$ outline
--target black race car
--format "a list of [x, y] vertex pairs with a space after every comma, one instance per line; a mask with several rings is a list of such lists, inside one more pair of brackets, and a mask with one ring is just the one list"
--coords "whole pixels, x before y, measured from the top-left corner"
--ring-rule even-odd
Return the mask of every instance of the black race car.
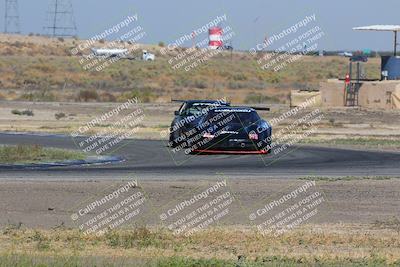
[[210, 109], [217, 107], [224, 106], [229, 106], [230, 104], [225, 101], [221, 100], [171, 100], [174, 102], [182, 102], [182, 104], [179, 109], [179, 110], [174, 113], [175, 117], [171, 124], [170, 130], [169, 141], [169, 146], [174, 148], [179, 146], [184, 147], [186, 137], [186, 133], [188, 132], [197, 126], [202, 117], [206, 115]]
[[243, 107], [231, 107], [229, 103], [223, 102], [203, 100], [191, 100], [183, 103], [179, 111], [175, 113], [176, 116], [171, 125], [170, 138], [170, 145], [175, 151], [184, 150], [186, 154], [201, 153], [221, 153], [244, 154], [265, 154], [269, 152], [271, 141], [272, 129], [269, 123], [259, 117], [255, 108]]
[[266, 121], [260, 118], [255, 108], [243, 107], [218, 107], [209, 111], [207, 115], [200, 120], [198, 128], [204, 129], [201, 134], [201, 138], [191, 145], [190, 153], [211, 153], [234, 154], [267, 154], [270, 150], [272, 131], [271, 125]]

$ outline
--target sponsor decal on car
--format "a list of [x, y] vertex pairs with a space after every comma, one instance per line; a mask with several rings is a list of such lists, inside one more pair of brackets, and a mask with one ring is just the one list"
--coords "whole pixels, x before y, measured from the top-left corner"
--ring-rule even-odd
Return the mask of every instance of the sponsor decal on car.
[[237, 112], [245, 113], [249, 113], [253, 111], [252, 109], [215, 109], [214, 112], [234, 112], [239, 113]]

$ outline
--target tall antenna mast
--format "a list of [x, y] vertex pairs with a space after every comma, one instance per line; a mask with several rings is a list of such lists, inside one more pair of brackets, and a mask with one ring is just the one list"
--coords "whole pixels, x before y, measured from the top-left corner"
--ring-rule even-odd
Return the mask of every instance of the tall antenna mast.
[[71, 37], [76, 36], [77, 32], [77, 28], [75, 22], [73, 11], [72, 4], [70, 0], [51, 0], [47, 14], [47, 20], [46, 25], [44, 28], [47, 35], [54, 37]]
[[5, 0], [5, 28], [4, 32], [6, 33], [15, 34], [19, 34], [20, 32], [19, 16], [18, 5], [18, 1], [16, 0]]

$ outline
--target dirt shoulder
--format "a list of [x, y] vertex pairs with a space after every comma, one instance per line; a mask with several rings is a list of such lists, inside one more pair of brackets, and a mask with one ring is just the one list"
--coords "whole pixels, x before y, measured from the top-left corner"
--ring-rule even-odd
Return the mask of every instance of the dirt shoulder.
[[[196, 192], [200, 192], [215, 181], [139, 181], [140, 189], [145, 192], [152, 209], [134, 220], [102, 235], [90, 234], [78, 230], [71, 218], [71, 214], [94, 199], [99, 198], [128, 181], [94, 181], [0, 181], [0, 261], [10, 265], [23, 262], [41, 263], [45, 266], [124, 266], [128, 264], [136, 266], [227, 266], [238, 266], [238, 261], [247, 266], [308, 266], [318, 264], [333, 266], [345, 266], [360, 265], [381, 266], [399, 263], [400, 229], [400, 179], [388, 179], [384, 177], [370, 177], [370, 179], [355, 179], [326, 181], [317, 179], [315, 189], [324, 196], [325, 202], [318, 207], [318, 214], [293, 229], [280, 233], [260, 231], [258, 227], [249, 221], [249, 214], [257, 208], [264, 207], [273, 200], [305, 184], [309, 180], [265, 179], [242, 179], [228, 180], [229, 190], [236, 200], [229, 208], [230, 212], [226, 218], [188, 236], [176, 234], [160, 221], [159, 215], [166, 206], [172, 208], [183, 199]], [[93, 210], [90, 215], [99, 216], [99, 212]]]
[[[360, 109], [353, 109], [339, 108], [335, 109], [319, 108], [306, 109], [274, 126], [274, 133], [291, 126], [297, 120], [318, 109], [323, 118], [315, 125], [315, 129], [312, 133], [301, 138], [301, 143], [321, 144], [351, 146], [358, 148], [373, 148], [393, 150], [400, 148], [400, 111], [395, 110], [391, 111]], [[0, 131], [7, 132], [29, 132], [71, 134], [92, 120], [121, 105], [121, 103], [76, 103], [0, 101]], [[136, 131], [130, 138], [143, 139], [162, 139], [167, 138], [162, 134], [168, 130], [173, 117], [173, 112], [179, 108], [179, 103], [173, 104], [152, 103], [154, 104], [137, 104], [131, 108], [143, 110], [144, 119], [135, 125]], [[133, 110], [125, 110], [110, 120], [92, 127], [86, 134], [100, 133], [113, 123], [127, 116]], [[272, 108], [270, 112], [259, 112], [261, 117], [270, 121], [288, 111], [289, 107], [285, 105], [268, 105]], [[33, 116], [28, 116], [13, 114], [25, 110], [33, 111]], [[288, 131], [283, 133], [288, 136]]]
[[[115, 188], [126, 184], [127, 180], [106, 181], [102, 180], [71, 181], [4, 180], [0, 181], [0, 225], [19, 224], [29, 227], [47, 229], [61, 225], [72, 227], [77, 227], [76, 223], [71, 219], [71, 215], [94, 199], [100, 199]], [[400, 179], [372, 176], [367, 179], [352, 177], [330, 180], [315, 178], [316, 182], [314, 190], [319, 192], [325, 200], [318, 209], [318, 214], [306, 222], [313, 223], [365, 223], [370, 224], [379, 221], [389, 221], [394, 218], [400, 218]], [[252, 225], [249, 219], [249, 214], [301, 186], [313, 179], [304, 180], [278, 179], [259, 179], [237, 178], [230, 180], [228, 176], [223, 178], [227, 180], [227, 190], [235, 197], [235, 201], [230, 208], [230, 215], [220, 222], [224, 225]], [[192, 194], [200, 192], [216, 181], [204, 180], [200, 179], [163, 181], [153, 180], [138, 180], [141, 189], [147, 197], [149, 208], [140, 217], [140, 221], [147, 225], [161, 225], [159, 216], [163, 211], [176, 205], [179, 200], [183, 200]], [[94, 212], [93, 214], [101, 213], [101, 209]]]

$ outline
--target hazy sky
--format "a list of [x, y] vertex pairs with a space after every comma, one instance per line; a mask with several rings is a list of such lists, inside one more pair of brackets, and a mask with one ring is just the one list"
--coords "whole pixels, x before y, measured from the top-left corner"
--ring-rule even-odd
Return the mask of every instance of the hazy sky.
[[[265, 36], [271, 35], [291, 26], [307, 15], [316, 14], [317, 20], [314, 24], [321, 27], [325, 34], [324, 38], [320, 42], [320, 49], [333, 50], [359, 49], [392, 50], [392, 33], [378, 32], [357, 32], [350, 29], [355, 26], [362, 26], [374, 24], [400, 24], [400, 0], [337, 0], [333, 1], [319, 0], [252, 0], [248, 1], [240, 0], [205, 0], [199, 1], [185, 0], [166, 0], [162, 1], [148, 0], [117, 0], [113, 1], [99, 0], [72, 0], [78, 32], [80, 38], [87, 38], [106, 29], [119, 22], [129, 14], [138, 14], [139, 18], [138, 24], [143, 27], [147, 34], [144, 40], [145, 43], [172, 42], [184, 34], [189, 33], [219, 15], [226, 14], [228, 19], [224, 24], [230, 26], [235, 33], [233, 40], [233, 47], [240, 49], [249, 49], [257, 43], [262, 42]], [[21, 31], [25, 34], [32, 32], [39, 33], [43, 32], [49, 0], [19, 0], [19, 5], [21, 20]], [[0, 15], [4, 15], [4, 0], [0, 0]], [[4, 20], [3, 17], [0, 21], [0, 27], [4, 30]]]

